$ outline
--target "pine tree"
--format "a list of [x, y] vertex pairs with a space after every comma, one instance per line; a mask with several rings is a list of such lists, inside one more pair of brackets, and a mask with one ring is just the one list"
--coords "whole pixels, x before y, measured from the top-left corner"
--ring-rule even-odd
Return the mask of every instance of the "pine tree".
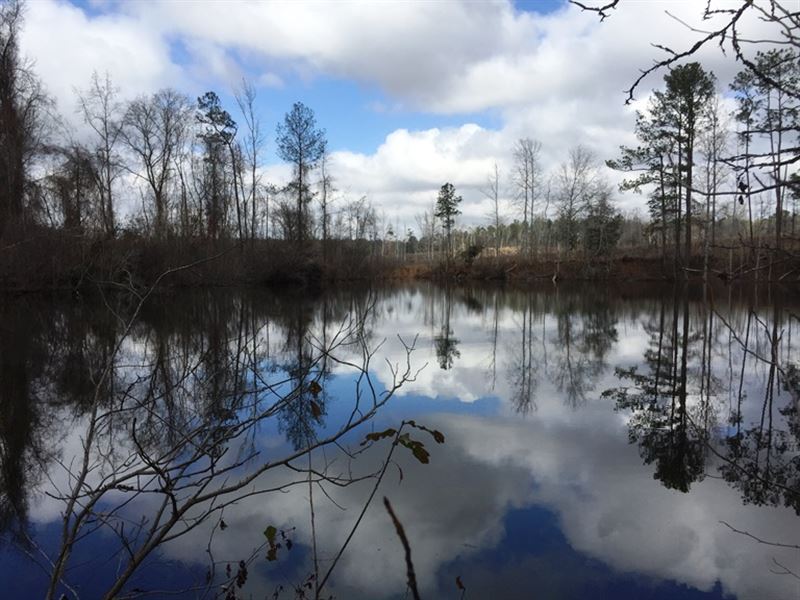
[[310, 190], [308, 179], [309, 171], [317, 165], [325, 153], [326, 145], [325, 131], [317, 128], [314, 111], [300, 102], [296, 102], [289, 113], [285, 114], [284, 121], [277, 126], [277, 148], [279, 157], [292, 164], [294, 169], [294, 178], [288, 189], [296, 194], [296, 219], [295, 236], [297, 241], [302, 241], [308, 237], [310, 228], [307, 222], [307, 206], [313, 196]]
[[455, 218], [460, 212], [458, 206], [462, 200], [461, 196], [456, 195], [454, 186], [449, 183], [445, 183], [440, 189], [437, 200], [435, 216], [440, 219], [446, 232], [447, 244], [447, 254], [448, 260], [452, 252], [451, 241], [451, 236], [452, 228], [455, 222]]

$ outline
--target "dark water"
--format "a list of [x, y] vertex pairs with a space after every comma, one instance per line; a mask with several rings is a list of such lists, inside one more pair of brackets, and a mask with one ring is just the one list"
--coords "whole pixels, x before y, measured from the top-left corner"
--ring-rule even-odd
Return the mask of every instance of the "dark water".
[[799, 598], [800, 594], [800, 507], [798, 303], [790, 294], [662, 288], [613, 291], [601, 288], [524, 290], [442, 289], [420, 285], [380, 291], [339, 291], [317, 297], [236, 290], [152, 296], [140, 306], [137, 297], [5, 299], [0, 306], [0, 558], [1, 596], [11, 598], [133, 596], [177, 598], [310, 598], [331, 567], [319, 597], [407, 598], [404, 549], [382, 499], [387, 496], [405, 532], [421, 598]]

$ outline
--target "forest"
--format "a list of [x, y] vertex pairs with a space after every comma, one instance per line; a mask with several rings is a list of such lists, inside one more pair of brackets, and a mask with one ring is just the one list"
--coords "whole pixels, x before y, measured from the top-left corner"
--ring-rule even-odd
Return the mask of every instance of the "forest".
[[[444, 182], [427, 210], [416, 215], [414, 226], [393, 222], [366, 196], [351, 199], [337, 190], [327, 135], [311, 107], [296, 101], [274, 126], [258, 115], [256, 86], [245, 80], [234, 92], [235, 106], [225, 106], [215, 90], [194, 98], [170, 87], [123, 102], [110, 75], [98, 73], [74, 91], [76, 106], [89, 135], [80, 136], [57, 111], [29, 57], [22, 56], [18, 44], [25, 17], [25, 3], [14, 0], [0, 6], [0, 171], [0, 281], [5, 289], [79, 288], [85, 285], [135, 285], [151, 282], [167, 270], [178, 270], [172, 281], [179, 284], [304, 283], [374, 277], [513, 278], [638, 278], [675, 279], [693, 276], [793, 281], [800, 277], [798, 243], [800, 76], [798, 14], [776, 2], [744, 3], [737, 9], [720, 9], [727, 22], [686, 49], [663, 48], [666, 58], [644, 71], [628, 92], [630, 101], [646, 73], [659, 72], [663, 80], [636, 115], [635, 146], [621, 146], [617, 156], [598, 157], [587, 145], [574, 145], [556, 168], [542, 169], [542, 143], [531, 137], [519, 138], [513, 148], [513, 169], [505, 173], [495, 164], [482, 191], [492, 208], [481, 223], [460, 224], [458, 182]], [[742, 67], [733, 81], [720, 81], [692, 57], [700, 47], [716, 43]], [[264, 148], [272, 144], [293, 175], [287, 184], [278, 185], [264, 177]], [[748, 40], [738, 32], [738, 20], [751, 11], [771, 27], [772, 39]], [[647, 212], [622, 212], [615, 206], [620, 194], [639, 194], [646, 200]], [[617, 1], [603, 6], [576, 5], [610, 19]], [[609, 168], [626, 176], [618, 187], [609, 183]]]

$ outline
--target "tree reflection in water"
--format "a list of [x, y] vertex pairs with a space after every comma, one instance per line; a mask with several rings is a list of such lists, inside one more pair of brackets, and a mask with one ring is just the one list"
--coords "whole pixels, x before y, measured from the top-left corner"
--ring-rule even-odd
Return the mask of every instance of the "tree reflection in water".
[[[687, 492], [693, 482], [715, 472], [740, 491], [745, 503], [791, 506], [800, 515], [800, 431], [797, 418], [798, 390], [797, 365], [791, 361], [790, 339], [783, 337], [784, 315], [779, 300], [770, 307], [771, 317], [762, 317], [754, 306], [749, 306], [744, 324], [733, 322], [742, 316], [737, 312], [726, 317], [706, 299], [696, 305], [696, 313], [692, 319], [688, 290], [675, 288], [670, 307], [662, 297], [657, 320], [651, 319], [644, 326], [649, 335], [649, 344], [643, 358], [644, 371], [637, 366], [617, 369], [617, 375], [633, 385], [606, 390], [605, 394], [615, 399], [618, 410], [629, 412], [629, 433], [631, 442], [638, 444], [645, 463], [656, 463], [655, 477], [667, 487]], [[727, 332], [730, 341], [727, 360], [732, 382], [735, 368], [739, 378], [735, 401], [728, 407], [722, 406], [721, 399], [728, 390], [716, 373], [722, 364], [714, 358], [725, 348], [714, 335], [718, 331]], [[745, 373], [748, 361], [754, 361], [753, 369], [766, 369], [760, 406], [751, 405], [746, 415]], [[727, 425], [717, 419], [728, 410]]]
[[[123, 558], [120, 573], [104, 590], [110, 595], [131, 592], [135, 570], [164, 544], [194, 531], [215, 538], [233, 518], [231, 503], [296, 488], [309, 516], [291, 523], [308, 558], [300, 577], [317, 594], [356, 529], [397, 447], [416, 460], [428, 460], [429, 434], [392, 413], [397, 422], [379, 425], [363, 447], [367, 424], [399, 384], [406, 383], [408, 396], [429, 399], [450, 394], [493, 395], [505, 403], [516, 427], [551, 419], [555, 405], [577, 424], [606, 402], [623, 416], [629, 438], [656, 479], [667, 488], [687, 493], [704, 478], [723, 479], [745, 503], [789, 507], [799, 513], [800, 373], [792, 340], [793, 309], [778, 302], [719, 302], [709, 291], [677, 287], [625, 300], [606, 289], [547, 288], [543, 290], [467, 288], [331, 292], [320, 297], [252, 292], [162, 295], [143, 305], [135, 321], [136, 301], [122, 296], [74, 301], [36, 300], [4, 303], [0, 309], [0, 519], [3, 537], [36, 558], [50, 575], [52, 597], [68, 590], [77, 547], [95, 532], [109, 532], [109, 551]], [[274, 542], [280, 563], [287, 545], [276, 522], [272, 540], [261, 539], [262, 547], [237, 549], [240, 555], [216, 558], [203, 552], [212, 584], [236, 580], [238, 559], [263, 558]], [[32, 502], [45, 491], [58, 501], [60, 545], [43, 549], [29, 524]], [[415, 364], [431, 363], [420, 382], [407, 364], [407, 347], [380, 345], [398, 332], [412, 337], [423, 323], [430, 327], [430, 343]], [[324, 503], [339, 506], [335, 490], [352, 489], [344, 534], [318, 547], [316, 528], [332, 529]], [[454, 457], [446, 474], [448, 485], [461, 490]], [[488, 421], [475, 424], [472, 441], [490, 430]], [[468, 454], [473, 461], [496, 450]], [[539, 452], [534, 437], [525, 452]], [[412, 479], [404, 463], [399, 479]], [[429, 493], [416, 488], [408, 497]], [[260, 531], [270, 523], [251, 523]]]
[[689, 337], [689, 302], [686, 293], [681, 300], [676, 290], [672, 300], [672, 310], [667, 314], [665, 299], [660, 301], [658, 323], [650, 322], [644, 326], [650, 337], [649, 346], [643, 358], [647, 373], [640, 373], [638, 367], [616, 370], [619, 377], [632, 381], [634, 385], [604, 392], [615, 397], [617, 409], [630, 411], [629, 434], [631, 442], [638, 442], [641, 454], [646, 464], [656, 463], [655, 475], [666, 487], [688, 492], [692, 483], [703, 478], [705, 463], [705, 440], [697, 436], [695, 428], [690, 428], [687, 405], [687, 388], [689, 349], [692, 342]]
[[435, 350], [440, 369], [447, 370], [453, 368], [454, 360], [460, 357], [460, 353], [458, 349], [459, 340], [453, 337], [453, 331], [451, 325], [451, 315], [453, 299], [452, 296], [452, 289], [448, 286], [444, 291], [442, 296], [441, 321], [441, 328], [439, 333], [434, 339]]
[[[310, 487], [343, 486], [379, 475], [384, 466], [365, 472], [346, 465], [352, 453], [344, 452], [336, 469], [326, 449], [344, 448], [346, 436], [371, 419], [405, 381], [411, 379], [410, 346], [405, 346], [405, 357], [393, 366], [393, 382], [383, 386], [373, 381], [367, 366], [372, 355], [370, 325], [372, 301], [367, 294], [326, 298], [321, 313], [321, 338], [310, 335], [310, 322], [318, 316], [311, 301], [301, 298], [204, 293], [177, 301], [167, 295], [134, 305], [119, 297], [99, 321], [79, 302], [29, 308], [20, 303], [3, 304], [0, 344], [0, 438], [1, 464], [0, 527], [49, 573], [48, 598], [60, 597], [63, 591], [77, 596], [69, 580], [75, 545], [98, 530], [110, 532], [123, 559], [103, 595], [109, 598], [130, 593], [129, 582], [148, 557], [163, 545], [212, 520], [224, 529], [223, 510], [242, 500], [302, 485]], [[60, 545], [43, 549], [27, 530], [27, 504], [33, 490], [41, 488], [61, 504]], [[327, 379], [334, 367], [355, 377], [354, 406], [336, 423], [325, 423]], [[258, 433], [274, 419], [290, 441], [291, 449], [265, 448]], [[211, 555], [205, 587], [220, 579], [241, 580], [243, 571], [224, 571]], [[269, 332], [279, 327], [286, 343], [276, 348]], [[273, 471], [286, 472], [277, 484], [262, 478]], [[57, 411], [62, 423], [46, 418]], [[318, 576], [311, 587], [321, 594]], [[422, 445], [407, 444], [417, 452]], [[252, 550], [242, 549], [244, 560]]]

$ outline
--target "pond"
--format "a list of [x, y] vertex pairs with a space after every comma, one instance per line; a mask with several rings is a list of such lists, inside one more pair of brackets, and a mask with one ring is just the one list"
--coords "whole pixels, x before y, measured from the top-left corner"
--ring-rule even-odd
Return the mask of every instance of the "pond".
[[439, 287], [422, 283], [386, 288], [286, 294], [243, 289], [104, 296], [5, 299], [0, 307], [0, 580], [7, 598], [407, 598], [412, 578], [421, 598], [796, 598], [800, 596], [800, 383], [797, 299], [777, 291], [692, 287]]

